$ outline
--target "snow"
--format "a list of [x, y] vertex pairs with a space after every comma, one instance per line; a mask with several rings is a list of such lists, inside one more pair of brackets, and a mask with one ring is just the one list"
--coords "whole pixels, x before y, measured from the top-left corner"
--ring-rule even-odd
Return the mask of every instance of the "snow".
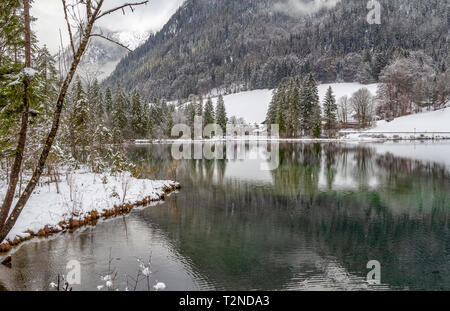
[[430, 112], [425, 112], [397, 118], [390, 122], [384, 121], [378, 121], [375, 127], [366, 131], [352, 133], [346, 136], [349, 138], [356, 138], [369, 135], [379, 135], [383, 134], [386, 137], [391, 138], [395, 135], [401, 138], [420, 138], [421, 136], [430, 138], [435, 137], [435, 138], [442, 137], [450, 137], [450, 108], [446, 108]]
[[[224, 100], [228, 117], [235, 116], [244, 118], [247, 122], [251, 124], [255, 123], [259, 124], [263, 122], [266, 118], [267, 111], [273, 95], [273, 90], [264, 89], [242, 92], [224, 96]], [[318, 86], [320, 101], [322, 103], [325, 97], [327, 89], [331, 86], [336, 97], [338, 99], [343, 96], [351, 97], [355, 92], [362, 88], [366, 88], [374, 95], [376, 95], [377, 89], [377, 84], [364, 85], [359, 83], [333, 83], [331, 84], [322, 84]], [[213, 99], [215, 105], [217, 102], [217, 97]]]
[[27, 67], [23, 69], [25, 70], [24, 71], [25, 75], [32, 77], [36, 75], [37, 73], [37, 71], [32, 68]]
[[156, 282], [158, 283], [154, 286], [153, 286], [156, 291], [160, 290], [164, 290], [166, 287], [165, 283], [161, 282]]
[[351, 97], [354, 93], [363, 88], [367, 88], [371, 93], [374, 97], [377, 93], [378, 84], [371, 84], [365, 85], [358, 83], [354, 82], [352, 83], [342, 83], [320, 84], [318, 87], [319, 95], [321, 104], [324, 101], [327, 90], [331, 86], [337, 101], [341, 97], [346, 96]]
[[8, 86], [12, 86], [17, 85], [22, 83], [22, 81], [18, 80], [16, 80], [8, 84]]
[[145, 267], [142, 272], [143, 275], [147, 277], [150, 276], [151, 273], [149, 267]]
[[[266, 118], [267, 110], [269, 105], [272, 98], [272, 90], [265, 89], [261, 90], [256, 90], [238, 93], [224, 96], [224, 100], [227, 114], [228, 117], [235, 116], [239, 118], [241, 117], [245, 119], [247, 123], [263, 123]], [[212, 100], [215, 106], [217, 103], [217, 98]]]
[[450, 108], [445, 109], [431, 112], [420, 113], [398, 118], [390, 122], [383, 121], [379, 121], [374, 129], [368, 131], [385, 132], [450, 132]]
[[134, 50], [145, 42], [149, 37], [149, 33], [150, 32], [141, 30], [139, 31], [122, 31], [114, 33], [113, 36], [114, 39], [128, 47], [129, 49]]
[[[26, 237], [30, 235], [26, 231], [30, 230], [35, 233], [47, 226], [58, 229], [60, 221], [69, 221], [75, 213], [78, 219], [82, 219], [92, 211], [96, 211], [101, 215], [104, 210], [112, 210], [115, 205], [120, 206], [128, 203], [133, 204], [146, 198], [157, 200], [164, 192], [163, 188], [173, 186], [178, 184], [171, 181], [158, 181], [134, 178], [128, 173], [123, 173], [116, 176], [96, 174], [81, 170], [69, 171], [61, 175], [61, 180], [58, 184], [59, 194], [55, 183], [47, 184], [42, 179], [42, 184], [36, 188], [12, 230], [6, 238], [11, 241], [19, 237]], [[4, 177], [0, 181], [0, 199], [4, 198], [7, 187]]]

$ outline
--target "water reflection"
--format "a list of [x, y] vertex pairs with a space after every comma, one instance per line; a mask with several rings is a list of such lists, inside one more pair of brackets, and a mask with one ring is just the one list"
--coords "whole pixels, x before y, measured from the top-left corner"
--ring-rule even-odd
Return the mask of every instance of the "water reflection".
[[[233, 289], [323, 288], [359, 285], [366, 274], [365, 266], [369, 260], [376, 259], [382, 263], [383, 283], [395, 289], [448, 289], [450, 285], [449, 271], [450, 263], [448, 223], [450, 207], [450, 175], [445, 165], [396, 157], [391, 154], [378, 154], [377, 146], [359, 147], [337, 144], [285, 144], [280, 149], [280, 168], [261, 178], [260, 171], [250, 172], [252, 165], [239, 162], [217, 160], [214, 165], [209, 161], [186, 161], [182, 168], [188, 188], [176, 197], [183, 202], [183, 214], [186, 218], [177, 219], [175, 228], [166, 223], [171, 215], [156, 215], [154, 221], [167, 226], [166, 232], [175, 233], [181, 241], [180, 253], [189, 258], [215, 283]], [[331, 262], [333, 269], [346, 277], [343, 285], [325, 278], [330, 273], [322, 269], [317, 270], [316, 262], [325, 262], [320, 267], [327, 267]], [[222, 168], [219, 179], [205, 178], [197, 172], [209, 172], [214, 168]], [[147, 148], [133, 150], [136, 159], [146, 159]], [[279, 258], [296, 258], [290, 263], [280, 264]], [[305, 278], [304, 270], [316, 273]], [[254, 176], [256, 180], [249, 182], [249, 176]], [[247, 173], [242, 175], [242, 166]]]
[[[14, 256], [13, 270], [0, 269], [0, 281], [8, 288], [45, 289], [51, 278], [64, 269], [68, 260], [80, 257], [85, 278], [81, 289], [95, 289], [100, 274], [104, 273], [110, 252], [121, 259], [115, 263], [122, 276], [121, 283], [126, 284], [125, 274], [134, 275], [137, 269], [136, 257], [147, 258], [151, 253], [154, 278], [167, 283], [169, 290], [209, 289], [260, 290], [370, 289], [364, 281], [367, 273], [366, 265], [369, 260], [378, 260], [382, 266], [382, 288], [401, 289], [450, 289], [450, 237], [449, 232], [450, 190], [450, 174], [447, 164], [396, 156], [379, 150], [379, 145], [361, 145], [331, 144], [284, 144], [280, 146], [280, 166], [274, 171], [260, 171], [260, 160], [184, 160], [177, 164], [176, 178], [184, 185], [182, 191], [161, 205], [138, 212], [125, 219], [117, 219], [77, 234], [60, 237], [53, 240], [25, 245]], [[173, 178], [174, 161], [168, 145], [130, 147], [128, 156], [144, 168], [150, 178]], [[259, 151], [254, 146], [245, 146], [246, 155]], [[441, 147], [438, 143], [434, 148], [438, 154]]]

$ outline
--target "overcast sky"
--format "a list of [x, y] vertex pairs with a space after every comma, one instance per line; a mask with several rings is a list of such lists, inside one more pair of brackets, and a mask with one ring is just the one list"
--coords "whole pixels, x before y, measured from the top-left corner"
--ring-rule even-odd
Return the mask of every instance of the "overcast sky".
[[[98, 24], [112, 30], [123, 31], [131, 31], [148, 30], [157, 31], [163, 26], [183, 2], [185, 0], [152, 0], [145, 6], [137, 7], [133, 14], [127, 9], [127, 15], [122, 15], [122, 11], [105, 17]], [[57, 53], [60, 44], [59, 33], [60, 28], [66, 41], [67, 34], [61, 0], [35, 0], [32, 9], [32, 15], [38, 20], [34, 23], [33, 28], [36, 32], [41, 45], [46, 45], [52, 53]], [[106, 0], [104, 7], [106, 9], [131, 1], [129, 0]]]

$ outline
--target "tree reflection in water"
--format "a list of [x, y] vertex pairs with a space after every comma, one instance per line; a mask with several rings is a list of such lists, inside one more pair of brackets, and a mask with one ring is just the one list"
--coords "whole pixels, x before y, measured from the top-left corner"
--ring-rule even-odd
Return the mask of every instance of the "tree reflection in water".
[[[450, 207], [450, 176], [446, 166], [397, 157], [390, 154], [378, 154], [373, 147], [350, 146], [343, 144], [303, 144], [293, 143], [280, 146], [280, 167], [269, 173], [271, 181], [252, 179], [261, 172], [247, 172], [249, 178], [233, 178], [233, 165], [239, 161], [251, 167], [250, 160], [200, 160], [185, 161], [181, 164], [183, 191], [168, 203], [176, 206], [177, 222], [171, 221], [171, 208], [151, 212], [153, 221], [163, 228], [169, 236], [176, 237], [180, 253], [189, 258], [201, 272], [226, 289], [279, 289], [291, 284], [294, 277], [300, 275], [298, 284], [309, 280], [308, 271], [314, 276], [319, 260], [334, 259], [347, 274], [364, 278], [367, 272], [365, 268], [368, 261], [375, 259], [382, 263], [382, 283], [396, 289], [450, 289], [450, 241], [448, 224]], [[139, 147], [130, 151], [130, 157], [141, 163], [162, 168], [153, 177], [163, 178], [164, 167], [170, 160], [169, 146]], [[327, 282], [321, 280], [319, 288], [327, 288]]]

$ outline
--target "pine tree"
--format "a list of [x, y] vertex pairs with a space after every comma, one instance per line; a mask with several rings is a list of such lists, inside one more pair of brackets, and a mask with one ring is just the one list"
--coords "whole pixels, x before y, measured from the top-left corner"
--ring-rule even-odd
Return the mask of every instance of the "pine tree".
[[314, 138], [320, 138], [322, 134], [322, 128], [321, 115], [320, 108], [318, 109], [316, 108], [314, 112], [314, 121], [312, 130], [312, 134]]
[[290, 84], [289, 93], [289, 106], [288, 110], [290, 126], [291, 135], [294, 137], [298, 135], [300, 131], [300, 122], [301, 114], [300, 99], [299, 88], [298, 83], [293, 79]]
[[142, 107], [143, 115], [144, 126], [143, 133], [145, 138], [152, 137], [153, 135], [153, 119], [151, 115], [151, 112], [150, 105], [146, 103], [144, 103]]
[[211, 98], [209, 97], [206, 102], [203, 115], [204, 117], [204, 122], [203, 124], [205, 128], [207, 125], [214, 124], [215, 122], [214, 108], [213, 103]]
[[227, 115], [225, 106], [224, 99], [222, 95], [219, 95], [216, 107], [215, 119], [217, 124], [222, 128], [224, 134], [226, 133], [226, 129], [228, 120], [227, 119]]
[[105, 92], [105, 104], [104, 102], [105, 113], [109, 116], [111, 115], [113, 108], [113, 102], [112, 93], [110, 88], [107, 88]]
[[321, 117], [317, 84], [312, 74], [309, 74], [303, 83], [300, 95], [301, 124], [301, 128], [304, 135], [309, 136], [313, 135], [317, 137], [319, 133], [319, 128], [321, 128]]
[[191, 136], [193, 137], [194, 131], [194, 125], [196, 113], [196, 103], [194, 102], [192, 102], [187, 104], [186, 111], [187, 124], [190, 128], [191, 132]]
[[213, 103], [211, 98], [209, 97], [205, 105], [204, 114], [204, 123], [205, 125], [212, 124], [215, 122], [214, 108]]
[[327, 91], [324, 101], [323, 106], [325, 122], [325, 130], [328, 136], [328, 137], [332, 137], [335, 133], [337, 129], [337, 108], [336, 99], [333, 93], [331, 86], [330, 86]]
[[143, 138], [144, 134], [145, 123], [142, 109], [143, 109], [141, 100], [139, 92], [136, 89], [133, 93], [131, 101], [132, 102], [131, 109], [131, 127], [133, 134], [132, 134], [134, 137]]
[[125, 131], [127, 123], [126, 108], [127, 101], [124, 93], [122, 89], [118, 86], [115, 91], [115, 95], [113, 104], [112, 119], [113, 139], [115, 143], [120, 143], [126, 136]]
[[279, 93], [278, 89], [273, 90], [272, 99], [269, 105], [268, 111], [266, 117], [266, 124], [270, 126], [272, 124], [276, 124], [277, 113], [278, 101], [278, 93]]
[[313, 113], [312, 117], [313, 125], [313, 129], [312, 134], [314, 138], [320, 138], [322, 134], [322, 122], [321, 109], [319, 99], [318, 88], [316, 83], [314, 79], [313, 79], [311, 83], [312, 96], [313, 100]]
[[195, 105], [194, 103], [189, 103], [187, 106], [187, 117], [188, 125], [192, 128], [193, 128], [196, 114], [196, 110]]
[[161, 114], [162, 117], [161, 122], [162, 120], [160, 131], [161, 135], [165, 136], [170, 137], [172, 128], [173, 126], [173, 116], [174, 108], [172, 105], [168, 105], [166, 100], [162, 99], [160, 102], [159, 110]]
[[195, 107], [196, 111], [196, 115], [199, 116], [203, 116], [203, 99], [200, 95], [199, 101], [197, 102]]
[[289, 137], [291, 131], [291, 127], [289, 111], [289, 88], [288, 84], [281, 84], [279, 88], [279, 93], [277, 109], [277, 120], [276, 122], [279, 126], [279, 132], [282, 137]]
[[100, 123], [103, 119], [105, 114], [105, 110], [104, 103], [101, 91], [100, 92], [100, 87], [97, 79], [95, 79], [92, 85], [92, 86], [89, 87], [88, 92], [88, 100], [90, 104], [90, 108], [92, 109], [92, 113], [95, 114], [95, 117]]
[[[89, 138], [90, 136], [88, 132], [89, 128], [90, 112], [88, 103], [86, 98], [86, 94], [83, 88], [82, 83], [79, 77], [77, 77], [71, 92], [69, 115], [68, 123], [69, 133], [69, 137], [71, 152], [74, 158], [83, 162], [83, 157], [85, 156], [84, 152], [89, 143]], [[82, 152], [78, 152], [81, 148]]]
[[175, 111], [175, 110], [173, 105], [170, 105], [167, 110], [166, 115], [166, 135], [167, 137], [171, 137], [172, 133], [172, 129], [174, 126], [173, 115]]
[[276, 124], [278, 124], [279, 128], [279, 132], [282, 138], [286, 136], [286, 122], [284, 113], [281, 108], [277, 110]]
[[302, 84], [300, 94], [301, 125], [301, 130], [303, 135], [310, 135], [311, 133], [312, 126], [310, 118], [312, 117], [311, 96], [310, 91], [307, 79], [305, 79]]
[[47, 98], [55, 98], [57, 95], [57, 88], [54, 87], [58, 84], [58, 74], [57, 70], [55, 66], [55, 59], [45, 45], [45, 46], [37, 51], [37, 56], [33, 59], [34, 67], [40, 74], [43, 89], [42, 90]]

